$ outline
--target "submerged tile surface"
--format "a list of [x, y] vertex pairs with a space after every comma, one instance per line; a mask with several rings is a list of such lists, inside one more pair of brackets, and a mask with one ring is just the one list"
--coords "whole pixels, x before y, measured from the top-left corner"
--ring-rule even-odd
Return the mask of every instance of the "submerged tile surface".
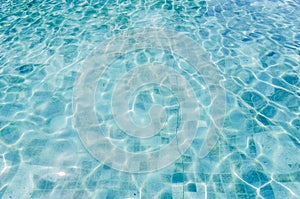
[[0, 87], [0, 198], [160, 198], [300, 198], [300, 74], [300, 23], [296, 16], [300, 16], [300, 2], [296, 0], [286, 1], [222, 0], [201, 1], [72, 1], [8, 1], [0, 2]]

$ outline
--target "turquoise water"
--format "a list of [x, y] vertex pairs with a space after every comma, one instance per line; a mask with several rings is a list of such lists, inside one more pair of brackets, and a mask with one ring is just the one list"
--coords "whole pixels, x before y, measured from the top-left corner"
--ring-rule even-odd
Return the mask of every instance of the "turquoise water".
[[281, 1], [277, 0], [263, 1], [238, 0], [228, 1], [217, 0], [205, 1], [55, 1], [0, 1], [0, 198], [105, 198], [109, 199], [138, 198], [180, 199], [185, 198], [300, 198], [300, 21], [300, 4], [299, 0]]

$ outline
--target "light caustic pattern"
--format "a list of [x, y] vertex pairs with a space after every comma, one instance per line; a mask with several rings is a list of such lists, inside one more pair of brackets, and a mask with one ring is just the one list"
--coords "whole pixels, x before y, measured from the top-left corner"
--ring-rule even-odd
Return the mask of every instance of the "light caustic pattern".
[[[102, 163], [121, 171], [136, 173], [151, 172], [168, 166], [180, 157], [191, 145], [195, 137], [204, 140], [202, 145], [199, 149], [199, 156], [205, 156], [214, 145], [218, 134], [221, 130], [222, 124], [222, 118], [225, 114], [225, 95], [220, 83], [221, 79], [215, 66], [209, 62], [209, 58], [195, 41], [184, 34], [162, 29], [149, 28], [127, 31], [122, 33], [107, 41], [101, 43], [97, 49], [88, 57], [81, 69], [81, 74], [75, 86], [74, 91], [75, 123], [80, 137], [84, 145], [93, 156]], [[202, 106], [199, 102], [198, 96], [194, 91], [198, 89], [191, 85], [188, 79], [183, 75], [183, 71], [177, 71], [173, 68], [160, 63], [141, 64], [125, 72], [110, 90], [111, 94], [108, 99], [110, 107], [108, 111], [95, 109], [97, 86], [101, 78], [108, 70], [112, 62], [118, 58], [137, 49], [156, 49], [170, 52], [184, 60], [192, 67], [195, 74], [188, 75], [199, 75], [205, 81], [205, 86], [211, 98], [208, 115], [211, 121], [207, 124], [201, 117]], [[141, 141], [161, 136], [169, 124], [170, 117], [164, 104], [154, 103], [146, 111], [145, 115], [151, 119], [147, 122], [138, 122], [133, 116], [135, 110], [130, 107], [131, 102], [141, 91], [152, 88], [157, 89], [163, 89], [176, 98], [177, 107], [177, 127], [171, 133], [176, 135], [168, 144], [155, 150], [128, 151], [113, 144], [112, 140], [108, 136], [115, 128], [106, 128], [106, 133], [99, 125], [99, 119], [96, 112], [100, 110], [102, 124], [106, 126], [105, 118], [113, 118], [119, 131], [123, 132], [132, 139]], [[208, 125], [204, 132], [199, 129], [205, 125]]]

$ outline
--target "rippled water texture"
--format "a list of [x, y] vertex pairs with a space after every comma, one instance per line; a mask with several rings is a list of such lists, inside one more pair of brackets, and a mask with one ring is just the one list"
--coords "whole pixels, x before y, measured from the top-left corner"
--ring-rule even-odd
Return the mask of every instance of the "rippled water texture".
[[300, 19], [300, 0], [281, 1], [277, 0], [253, 1], [249, 0], [173, 1], [80, 1], [67, 0], [63, 2], [56, 0], [18, 1], [0, 1], [0, 198], [10, 199], [29, 198], [103, 198], [112, 199], [135, 198], [149, 199], [216, 198], [300, 198]]

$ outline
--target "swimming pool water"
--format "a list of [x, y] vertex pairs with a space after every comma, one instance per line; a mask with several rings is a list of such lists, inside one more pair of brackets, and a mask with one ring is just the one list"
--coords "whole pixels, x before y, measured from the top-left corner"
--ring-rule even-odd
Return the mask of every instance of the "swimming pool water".
[[170, 1], [121, 1], [69, 0], [64, 1], [50, 0], [16, 1], [0, 1], [0, 198], [117, 198], [158, 198], [162, 199], [201, 198], [300, 198], [300, 21], [300, 2], [296, 0], [283, 1], [277, 0], [256, 1], [252, 0]]

